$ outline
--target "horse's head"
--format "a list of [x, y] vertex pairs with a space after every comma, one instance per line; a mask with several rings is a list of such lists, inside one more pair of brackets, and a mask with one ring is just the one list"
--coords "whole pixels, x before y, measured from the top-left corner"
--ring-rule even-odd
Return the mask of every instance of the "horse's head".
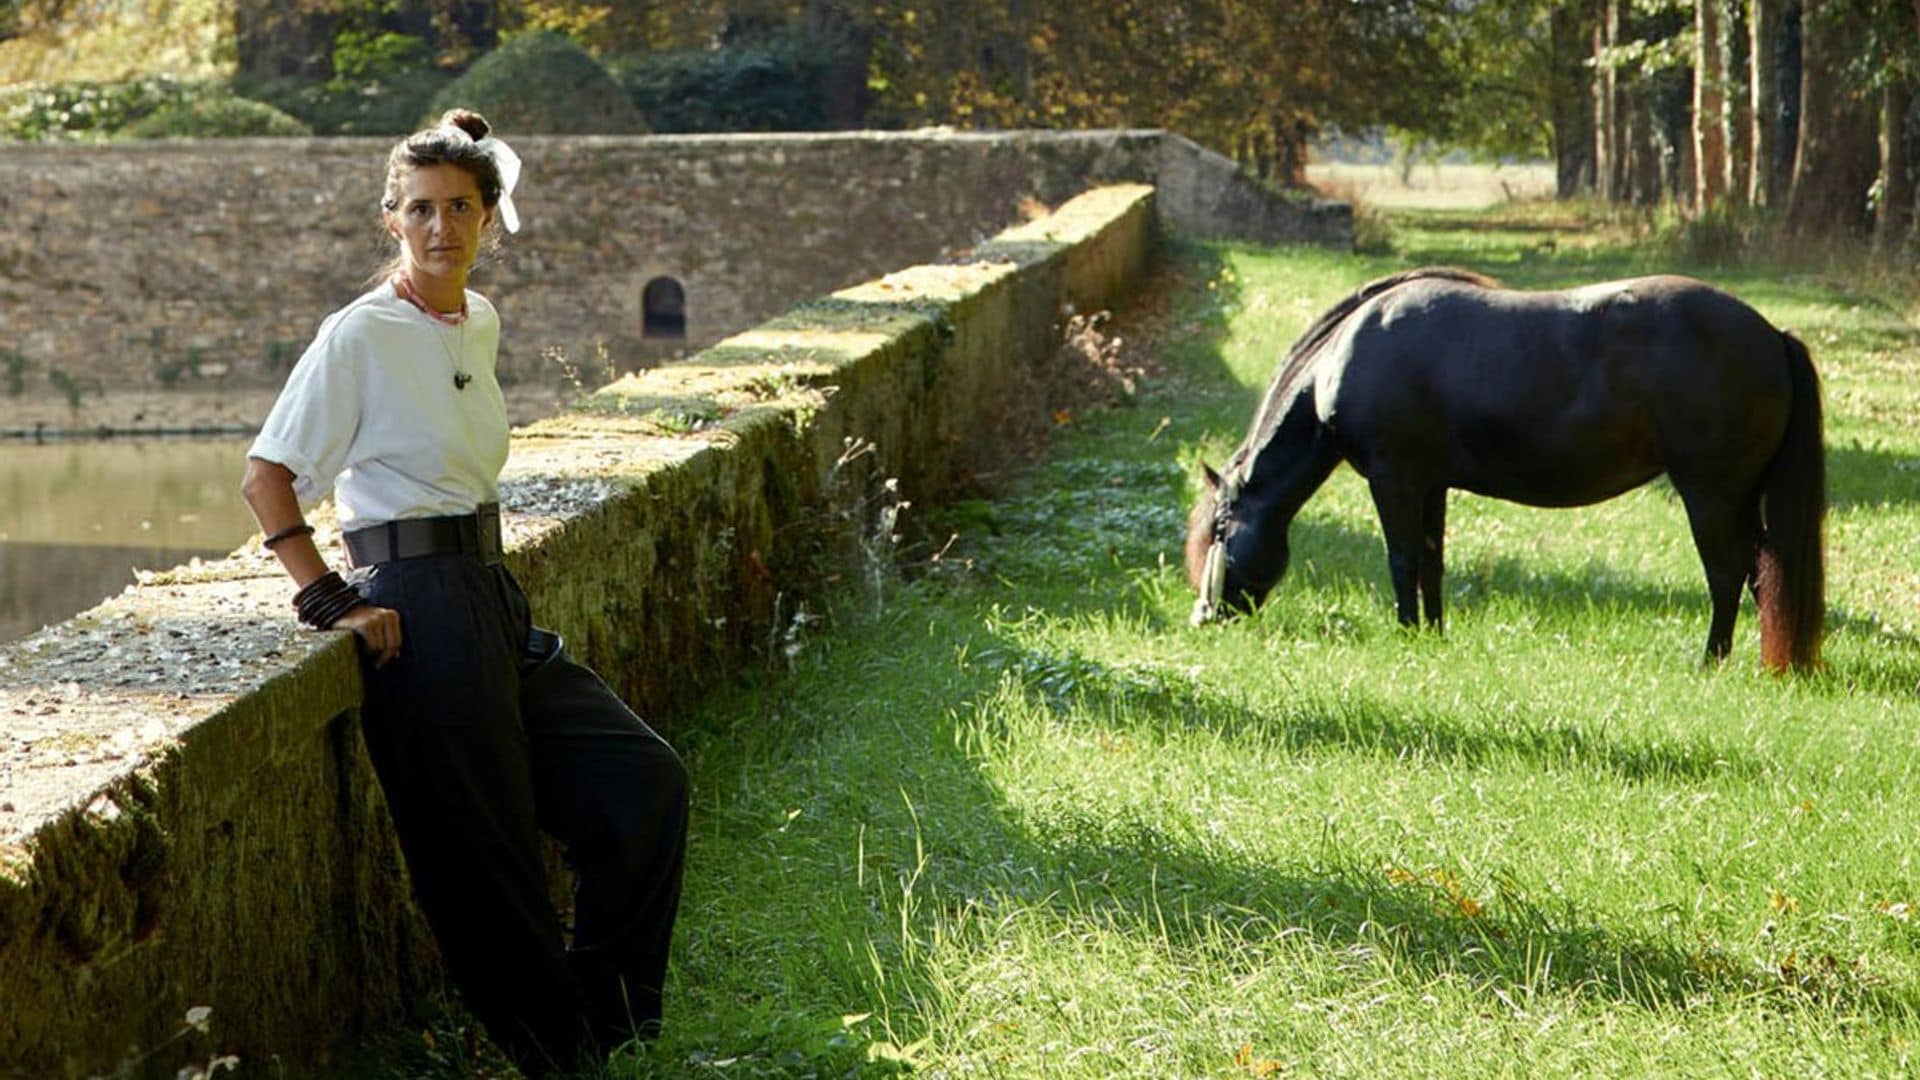
[[1190, 515], [1185, 550], [1189, 582], [1199, 594], [1190, 619], [1195, 626], [1235, 613], [1250, 612], [1278, 582], [1287, 569], [1288, 553], [1286, 531], [1262, 528], [1262, 519], [1243, 493], [1243, 471], [1230, 463], [1227, 479], [1203, 464], [1204, 488]]

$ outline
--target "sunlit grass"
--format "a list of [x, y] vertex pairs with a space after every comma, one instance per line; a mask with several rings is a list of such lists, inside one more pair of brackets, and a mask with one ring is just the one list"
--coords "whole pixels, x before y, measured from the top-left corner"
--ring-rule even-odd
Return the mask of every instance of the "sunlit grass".
[[[675, 729], [696, 777], [696, 818], [664, 1040], [620, 1071], [639, 1075], [1236, 1076], [1319, 1075], [1913, 1075], [1920, 1030], [1920, 822], [1914, 557], [1920, 457], [1912, 327], [1829, 281], [1681, 267], [1630, 244], [1591, 240], [1562, 209], [1520, 208], [1505, 219], [1396, 218], [1397, 251], [1377, 257], [1231, 247], [1181, 251], [1182, 291], [1155, 344], [1170, 373], [1132, 408], [1081, 416], [1013, 489], [968, 510], [959, 542], [879, 611], [808, 638], [792, 672], [758, 677]], [[1294, 526], [1294, 569], [1262, 612], [1224, 627], [1190, 630], [1176, 547], [1198, 460], [1220, 462], [1238, 441], [1276, 359], [1306, 322], [1351, 287], [1386, 271], [1433, 262], [1462, 263], [1532, 288], [1645, 272], [1690, 271], [1733, 290], [1806, 338], [1827, 380], [1832, 487], [1829, 667], [1805, 680], [1762, 675], [1750, 608], [1727, 666], [1702, 669], [1707, 600], [1679, 504], [1662, 484], [1583, 511], [1540, 511], [1457, 494], [1449, 515], [1448, 634], [1407, 633], [1393, 626], [1383, 549], [1362, 483], [1342, 469]]]

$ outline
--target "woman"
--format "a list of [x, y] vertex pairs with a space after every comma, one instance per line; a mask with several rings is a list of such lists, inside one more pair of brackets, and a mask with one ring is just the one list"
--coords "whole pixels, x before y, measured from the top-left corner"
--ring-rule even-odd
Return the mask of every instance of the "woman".
[[[555, 636], [532, 626], [525, 597], [500, 560], [497, 475], [507, 456], [508, 428], [494, 369], [499, 327], [493, 306], [464, 286], [482, 243], [519, 224], [510, 197], [520, 164], [477, 113], [457, 109], [395, 146], [389, 157], [382, 218], [399, 251], [377, 286], [323, 321], [250, 449], [243, 494], [276, 556], [298, 586], [295, 608], [308, 626], [353, 630], [366, 660], [365, 739], [395, 822], [418, 899], [464, 1000], [521, 1068], [535, 1074], [579, 1069], [622, 1042], [656, 1033], [669, 939], [678, 901], [686, 828], [687, 780], [679, 758], [590, 671], [570, 660]], [[538, 830], [557, 836], [578, 876], [570, 946], [550, 900]], [[300, 508], [333, 489], [351, 578], [328, 570]]]

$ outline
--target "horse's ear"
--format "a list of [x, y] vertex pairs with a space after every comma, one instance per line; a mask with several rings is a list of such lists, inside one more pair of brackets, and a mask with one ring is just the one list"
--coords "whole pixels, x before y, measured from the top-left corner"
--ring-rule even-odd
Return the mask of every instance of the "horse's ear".
[[1220, 475], [1209, 465], [1202, 463], [1201, 465], [1203, 476], [1209, 492], [1217, 494], [1223, 481]]

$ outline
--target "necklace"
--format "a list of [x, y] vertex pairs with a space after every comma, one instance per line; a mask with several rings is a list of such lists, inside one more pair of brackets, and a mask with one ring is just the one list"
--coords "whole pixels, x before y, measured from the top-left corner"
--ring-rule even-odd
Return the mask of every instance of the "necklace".
[[460, 312], [449, 314], [438, 311], [425, 302], [405, 274], [397, 274], [393, 279], [396, 290], [402, 297], [435, 320], [441, 326], [458, 328], [458, 351], [449, 350], [445, 335], [437, 326], [434, 333], [453, 370], [452, 380], [456, 391], [463, 390], [474, 377], [462, 367], [465, 358], [464, 339], [469, 311], [464, 300]]
[[461, 307], [458, 312], [448, 313], [439, 311], [428, 304], [405, 273], [399, 273], [393, 278], [396, 288], [401, 296], [434, 319], [444, 324], [452, 326], [462, 325], [468, 316], [469, 311], [463, 294]]

